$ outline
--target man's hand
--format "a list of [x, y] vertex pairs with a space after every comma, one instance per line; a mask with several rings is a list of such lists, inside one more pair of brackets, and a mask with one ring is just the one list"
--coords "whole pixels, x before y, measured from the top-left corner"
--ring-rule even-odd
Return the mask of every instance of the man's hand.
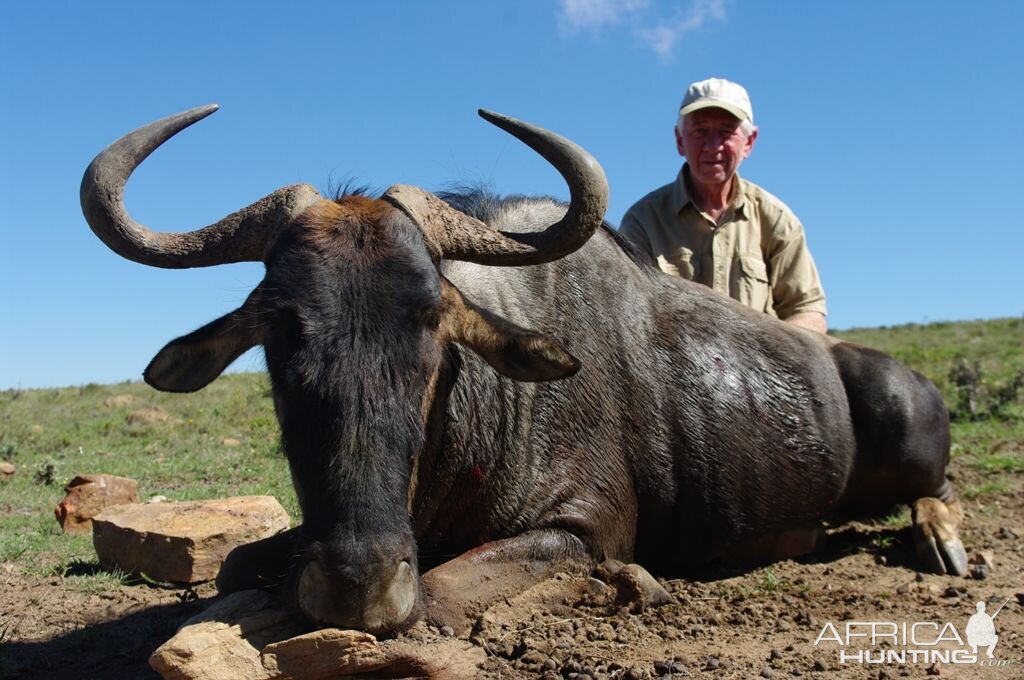
[[824, 334], [827, 334], [827, 323], [824, 315], [817, 312], [800, 312], [784, 319], [785, 322]]

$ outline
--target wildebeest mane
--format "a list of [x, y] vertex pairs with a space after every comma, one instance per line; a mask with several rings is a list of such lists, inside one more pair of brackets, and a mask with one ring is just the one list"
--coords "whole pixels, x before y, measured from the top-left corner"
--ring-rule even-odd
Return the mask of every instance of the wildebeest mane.
[[[549, 196], [529, 196], [518, 194], [500, 196], [488, 188], [478, 185], [456, 185], [448, 190], [436, 192], [437, 196], [453, 207], [468, 215], [486, 223], [493, 223], [500, 213], [514, 212], [516, 208], [540, 200], [567, 207], [566, 203]], [[636, 265], [644, 269], [654, 270], [651, 260], [606, 221], [602, 221], [601, 228], [624, 252]]]

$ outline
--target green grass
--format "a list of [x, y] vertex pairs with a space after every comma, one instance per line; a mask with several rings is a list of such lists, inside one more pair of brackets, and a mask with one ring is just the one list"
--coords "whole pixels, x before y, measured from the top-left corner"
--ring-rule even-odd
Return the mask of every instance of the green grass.
[[[77, 474], [106, 473], [136, 478], [143, 501], [157, 494], [173, 500], [192, 500], [236, 495], [267, 494], [278, 498], [297, 524], [301, 520], [284, 455], [279, 451], [278, 430], [266, 376], [259, 374], [234, 374], [221, 377], [199, 393], [182, 395], [160, 393], [141, 383], [0, 391], [0, 459], [14, 463], [18, 470], [12, 479], [0, 482], [0, 562], [12, 563], [24, 573], [60, 576], [75, 589], [102, 590], [127, 582], [127, 575], [99, 570], [89, 536], [63, 536], [52, 511], [64, 494], [63, 486]], [[949, 379], [951, 367], [959, 359], [978, 363], [985, 384], [1004, 384], [1024, 368], [1024, 319], [993, 320], [836, 331], [834, 336], [888, 351], [938, 384], [950, 409], [956, 406], [957, 394]], [[954, 456], [975, 477], [961, 485], [963, 498], [987, 502], [1018, 489], [1024, 470], [1024, 410], [1020, 394], [1000, 418], [959, 421], [953, 424]], [[142, 409], [156, 407], [166, 413], [166, 420], [145, 420], [131, 415]], [[767, 593], [781, 588], [773, 573], [766, 570], [761, 586]], [[885, 526], [898, 527], [907, 523], [905, 514], [883, 520]], [[227, 438], [239, 440], [240, 446], [224, 445]]]
[[1005, 494], [1010, 488], [1010, 482], [1006, 479], [997, 479], [969, 486], [962, 491], [960, 495], [967, 500], [975, 500]]
[[1009, 454], [1007, 455], [996, 455], [988, 456], [972, 462], [972, 466], [984, 472], [1003, 472], [1020, 473], [1024, 472], [1024, 456]]
[[[278, 433], [266, 377], [258, 374], [235, 374], [222, 377], [201, 392], [188, 395], [164, 394], [141, 383], [0, 392], [0, 456], [18, 468], [13, 478], [0, 484], [0, 562], [13, 562], [27, 572], [41, 574], [64, 565], [95, 560], [90, 536], [64, 536], [52, 512], [64, 494], [63, 487], [76, 474], [108, 473], [137, 479], [142, 501], [159, 494], [171, 500], [190, 500], [240, 495], [274, 495], [297, 523], [299, 513], [284, 455], [279, 450]], [[166, 420], [141, 420], [131, 414], [154, 407], [164, 410]], [[228, 446], [223, 443], [226, 438], [237, 439], [241, 445]]]
[[[831, 332], [838, 338], [868, 346], [886, 352], [925, 375], [935, 383], [951, 408], [956, 405], [956, 389], [950, 378], [950, 372], [957, 360], [978, 364], [987, 386], [994, 389], [1011, 381], [1016, 374], [1024, 370], [1024, 317], [960, 322], [939, 322], [927, 324], [914, 324], [866, 329], [858, 328]], [[1015, 415], [1021, 416], [1019, 400]]]

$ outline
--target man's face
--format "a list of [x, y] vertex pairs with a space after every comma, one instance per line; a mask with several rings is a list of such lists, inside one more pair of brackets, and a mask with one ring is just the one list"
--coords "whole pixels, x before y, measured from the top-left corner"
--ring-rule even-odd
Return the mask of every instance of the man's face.
[[740, 120], [726, 110], [715, 108], [705, 108], [686, 115], [683, 120], [682, 133], [677, 126], [675, 132], [678, 152], [687, 159], [692, 179], [700, 184], [711, 185], [726, 183], [735, 174], [743, 160], [751, 153], [757, 134], [756, 127], [748, 137], [742, 130]]

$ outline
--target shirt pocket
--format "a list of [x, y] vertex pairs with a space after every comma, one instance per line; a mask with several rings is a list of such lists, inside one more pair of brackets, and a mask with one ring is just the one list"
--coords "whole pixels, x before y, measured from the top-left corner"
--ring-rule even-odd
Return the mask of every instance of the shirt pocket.
[[759, 311], [771, 313], [771, 293], [766, 266], [760, 253], [738, 253], [739, 274], [737, 299], [745, 305]]

